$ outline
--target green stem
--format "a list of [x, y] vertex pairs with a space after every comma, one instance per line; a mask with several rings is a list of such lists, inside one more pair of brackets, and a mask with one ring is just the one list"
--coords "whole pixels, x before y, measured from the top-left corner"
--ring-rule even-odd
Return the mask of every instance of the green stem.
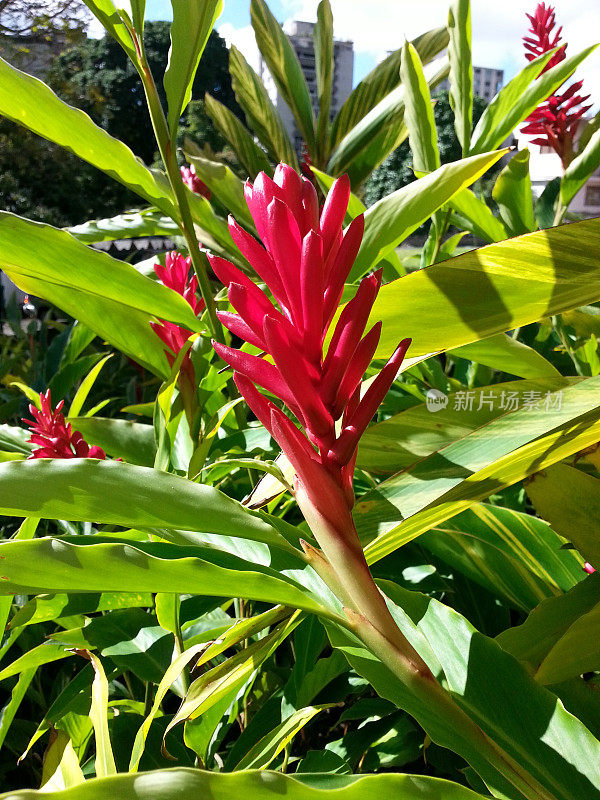
[[448, 209], [443, 219], [440, 227], [437, 233], [436, 242], [432, 256], [430, 264], [435, 264], [441, 247], [443, 237], [447, 230], [450, 218], [451, 213], [451, 209]]

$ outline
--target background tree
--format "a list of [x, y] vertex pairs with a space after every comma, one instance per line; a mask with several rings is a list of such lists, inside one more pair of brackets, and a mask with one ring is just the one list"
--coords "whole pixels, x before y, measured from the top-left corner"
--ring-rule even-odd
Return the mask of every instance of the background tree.
[[57, 30], [80, 29], [84, 28], [91, 16], [85, 5], [79, 0], [0, 0], [0, 33], [6, 36], [25, 36], [35, 34], [48, 34]]

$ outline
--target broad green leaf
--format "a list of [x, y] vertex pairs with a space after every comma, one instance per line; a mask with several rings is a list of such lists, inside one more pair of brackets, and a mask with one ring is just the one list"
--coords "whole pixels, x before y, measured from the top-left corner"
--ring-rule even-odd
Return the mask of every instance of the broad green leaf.
[[86, 244], [143, 236], [171, 236], [179, 234], [179, 229], [177, 225], [172, 219], [157, 212], [147, 211], [141, 212], [134, 211], [121, 214], [111, 218], [93, 220], [68, 228], [67, 231], [78, 240]]
[[170, 592], [220, 597], [241, 596], [248, 599], [282, 604], [327, 616], [336, 616], [332, 612], [321, 606], [292, 578], [279, 573], [276, 569], [247, 561], [209, 546], [196, 547], [158, 543], [125, 544], [117, 542], [94, 543], [94, 537], [75, 537], [76, 545], [63, 539], [40, 538], [25, 542], [12, 541], [1, 543], [0, 547], [7, 573], [0, 585], [1, 593], [43, 594], [53, 592], [102, 592], [122, 591], [125, 585], [129, 592]]
[[0, 427], [0, 447], [4, 450], [28, 456], [31, 452], [31, 445], [27, 442], [31, 433], [23, 428], [1, 424]]
[[529, 379], [559, 377], [560, 373], [552, 363], [535, 350], [525, 345], [516, 338], [502, 334], [497, 335], [447, 351], [448, 355], [461, 357], [493, 368], [509, 375], [514, 375]]
[[497, 204], [500, 215], [505, 225], [509, 236], [516, 236], [534, 231], [537, 227], [534, 219], [532, 190], [529, 169], [529, 151], [527, 148], [514, 154], [509, 162], [499, 175], [494, 186], [492, 195]]
[[[414, 357], [463, 345], [600, 299], [600, 271], [597, 254], [600, 250], [600, 220], [592, 219], [528, 234], [471, 251], [413, 273], [383, 286], [373, 307], [370, 324], [383, 320], [382, 336], [375, 358], [388, 358], [402, 338], [409, 336], [413, 339], [407, 355]], [[377, 247], [374, 226], [371, 232], [372, 250]]]
[[36, 790], [19, 790], [0, 795], [1, 800], [116, 800], [164, 800], [176, 797], [209, 797], [213, 800], [239, 800], [240, 796], [260, 800], [279, 800], [284, 796], [289, 800], [349, 800], [380, 800], [385, 797], [397, 797], [405, 800], [485, 800], [484, 796], [456, 783], [428, 776], [399, 774], [364, 775], [300, 774], [291, 776], [276, 772], [256, 770], [228, 773], [210, 772], [189, 768], [177, 768], [136, 774], [121, 774], [108, 779], [93, 779], [65, 791], [44, 793]]
[[[533, 610], [523, 624], [503, 631], [497, 638], [498, 643], [508, 652], [526, 665], [540, 683], [551, 684], [596, 669], [599, 660], [598, 639], [593, 630], [598, 624], [598, 616], [600, 591], [600, 575], [596, 573], [587, 577], [565, 594], [546, 600]], [[596, 661], [589, 665], [590, 658]]]
[[175, 140], [180, 118], [191, 98], [192, 85], [200, 59], [214, 25], [223, 8], [223, 0], [171, 0], [173, 11], [173, 21], [171, 25], [171, 45], [168, 62], [163, 81], [168, 104], [168, 112], [167, 119], [171, 141]]
[[243, 537], [266, 542], [289, 549], [289, 545], [267, 517], [246, 509], [214, 488], [193, 483], [184, 478], [157, 470], [113, 461], [98, 461], [91, 459], [39, 460], [0, 464], [0, 513], [12, 516], [39, 516], [43, 518], [93, 521], [135, 528], [153, 527], [176, 528]]
[[291, 142], [279, 113], [272, 103], [260, 78], [235, 46], [230, 46], [229, 64], [233, 88], [237, 101], [242, 108], [254, 132], [267, 149], [274, 161], [283, 161], [298, 170], [298, 161]]
[[[338, 144], [328, 160], [327, 173], [337, 176], [350, 169], [357, 158], [360, 159], [362, 153], [368, 149], [367, 160], [371, 165], [371, 170], [376, 167], [406, 135], [402, 126], [403, 122], [405, 98], [405, 88], [400, 84], [388, 94], [357, 123]], [[448, 66], [445, 62], [441, 67], [437, 63], [429, 64], [425, 72], [425, 78], [429, 87], [432, 88], [447, 75]]]
[[600, 128], [593, 134], [583, 150], [571, 162], [566, 169], [560, 185], [560, 195], [561, 201], [564, 206], [568, 206], [577, 193], [600, 166]]
[[71, 403], [68, 413], [69, 417], [78, 416], [103, 366], [113, 356], [110, 353], [97, 363], [84, 379], [78, 389]]
[[473, 71], [471, 55], [471, 17], [470, 0], [454, 0], [451, 5], [448, 18], [448, 28], [449, 38], [448, 53], [450, 65], [450, 84], [449, 101], [454, 114], [454, 125], [458, 140], [461, 146], [463, 158], [468, 154], [471, 134], [473, 105]]
[[363, 541], [370, 542], [366, 549], [368, 559], [372, 563], [418, 535], [505, 487], [594, 443], [599, 426], [600, 411], [597, 392], [600, 379], [592, 378], [548, 396], [548, 409], [525, 408], [506, 414], [416, 464], [409, 470], [382, 483], [361, 498], [354, 511], [357, 527]]
[[549, 228], [554, 226], [554, 222], [557, 202], [560, 190], [561, 178], [558, 176], [548, 182], [541, 194], [534, 204], [534, 212], [539, 228]]
[[600, 568], [600, 480], [573, 467], [563, 464], [557, 464], [551, 468], [538, 472], [526, 486], [527, 493], [538, 514], [549, 522], [557, 533], [569, 540], [594, 567]]
[[381, 422], [368, 427], [359, 444], [357, 464], [360, 468], [379, 474], [392, 474], [402, 470], [457, 440], [466, 438], [470, 433], [512, 410], [523, 407], [528, 397], [546, 398], [548, 392], [559, 391], [581, 379], [556, 378], [530, 381], [513, 381], [480, 388], [449, 393], [446, 401], [437, 406], [424, 404], [414, 406]]
[[440, 157], [437, 141], [437, 133], [429, 89], [423, 72], [423, 68], [417, 52], [413, 46], [406, 42], [403, 47], [400, 74], [404, 90], [405, 102], [404, 121], [409, 133], [409, 141], [413, 159], [413, 170], [423, 172], [432, 172], [441, 166]]
[[260, 171], [264, 171], [271, 176], [273, 171], [265, 152], [254, 140], [253, 136], [243, 124], [228, 108], [208, 94], [205, 94], [205, 109], [219, 131], [227, 140], [233, 148], [238, 158], [247, 171], [252, 181]]
[[544, 600], [557, 595], [573, 587], [582, 575], [580, 560], [573, 551], [562, 549], [563, 541], [546, 523], [532, 515], [481, 503], [420, 536], [420, 544], [450, 565], [494, 594], [505, 598], [513, 607], [529, 611]]
[[0, 114], [29, 129], [41, 136], [66, 148], [135, 192], [175, 220], [180, 218], [171, 190], [165, 177], [148, 169], [125, 144], [109, 135], [106, 131], [94, 124], [87, 114], [61, 101], [52, 90], [39, 80], [16, 69], [0, 58]]
[[277, 21], [263, 0], [251, 0], [250, 6], [251, 22], [255, 35], [257, 44], [278, 89], [294, 116], [299, 129], [310, 152], [314, 152], [316, 142], [315, 135], [315, 121], [310, 96], [301, 66], [290, 42]]
[[486, 203], [478, 197], [468, 188], [453, 196], [449, 204], [456, 213], [456, 225], [489, 243], [497, 242], [508, 238], [508, 234], [502, 222], [492, 212]]
[[117, 418], [87, 417], [69, 417], [67, 421], [72, 424], [74, 430], [81, 432], [84, 438], [88, 443], [100, 446], [108, 454], [114, 458], [121, 458], [131, 464], [149, 467], [153, 465], [156, 451], [153, 426], [124, 420]]
[[[350, 274], [351, 279], [356, 279], [373, 267], [454, 195], [478, 179], [503, 155], [504, 150], [466, 159], [446, 165], [383, 198], [369, 208], [365, 214], [365, 231], [360, 250]], [[454, 259], [442, 263], [449, 265]], [[432, 319], [430, 309], [427, 319]], [[440, 348], [432, 347], [427, 352]], [[406, 335], [411, 335], [406, 327]], [[402, 315], [397, 316], [405, 322]]]
[[96, 17], [115, 40], [120, 44], [131, 59], [135, 65], [138, 63], [138, 57], [129, 31], [119, 15], [117, 8], [111, 0], [84, 0], [85, 4]]
[[41, 786], [46, 792], [68, 788], [84, 783], [85, 778], [79, 764], [79, 759], [71, 741], [69, 734], [65, 731], [59, 730], [44, 754], [44, 760]]
[[161, 374], [169, 371], [162, 343], [150, 327], [150, 322], [155, 316], [185, 325], [193, 330], [198, 330], [200, 324], [187, 303], [175, 292], [141, 275], [130, 265], [84, 246], [67, 233], [43, 224], [28, 221], [0, 211], [0, 261], [4, 270], [23, 290], [47, 299], [85, 324], [103, 338], [138, 362]]
[[314, 31], [315, 64], [319, 107], [317, 125], [316, 142], [320, 152], [327, 144], [327, 137], [328, 133], [334, 71], [334, 57], [333, 16], [329, 0], [321, 0], [317, 10], [317, 21]]
[[18, 610], [11, 619], [9, 625], [10, 629], [31, 625], [54, 620], [67, 616], [72, 616], [110, 610], [134, 607], [151, 607], [153, 603], [152, 594], [140, 594], [136, 595], [128, 592], [115, 593], [84, 594], [63, 594], [41, 595], [33, 598]]
[[185, 152], [186, 157], [193, 165], [199, 178], [206, 184], [213, 194], [237, 220], [252, 231], [254, 227], [254, 222], [247, 205], [244, 195], [244, 184], [232, 171], [226, 164], [208, 159], [202, 156], [200, 151], [196, 153], [197, 148], [190, 142]]
[[13, 676], [27, 672], [31, 670], [35, 671], [40, 666], [50, 663], [72, 656], [64, 644], [59, 643], [46, 642], [42, 644], [32, 648], [3, 669], [0, 673], [0, 680], [4, 680]]
[[496, 95], [481, 117], [472, 135], [470, 150], [471, 154], [479, 153], [497, 148], [522, 121], [571, 76], [579, 64], [583, 61], [597, 48], [596, 44], [573, 56], [566, 58], [541, 75], [542, 70], [553, 55], [554, 51], [546, 53], [531, 62]]
[[79, 654], [91, 661], [94, 671], [94, 680], [92, 686], [92, 700], [90, 712], [90, 718], [93, 724], [96, 748], [95, 763], [95, 770], [97, 777], [101, 778], [117, 774], [110, 738], [108, 723], [108, 683], [104, 669], [100, 660], [96, 655], [88, 651], [79, 651]]
[[317, 706], [309, 706], [296, 711], [264, 737], [246, 754], [236, 766], [236, 770], [259, 769], [265, 769], [293, 739], [299, 731], [315, 717], [320, 711], [331, 708], [333, 704], [325, 704]]
[[[330, 139], [331, 148], [336, 147], [347, 134], [399, 84], [400, 80], [399, 74], [402, 50], [398, 49], [379, 64], [355, 87], [334, 119]], [[448, 45], [448, 33], [446, 25], [429, 31], [412, 40], [411, 44], [415, 47], [423, 64], [427, 64]]]

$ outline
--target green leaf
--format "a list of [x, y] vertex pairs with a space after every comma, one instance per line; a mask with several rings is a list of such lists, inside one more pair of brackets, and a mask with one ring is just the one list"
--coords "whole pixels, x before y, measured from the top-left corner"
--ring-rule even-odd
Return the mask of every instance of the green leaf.
[[4, 450], [28, 456], [31, 452], [31, 445], [27, 442], [31, 433], [23, 428], [1, 424], [0, 427], [0, 447]]
[[540, 228], [548, 228], [553, 227], [556, 209], [557, 200], [560, 190], [561, 178], [558, 176], [548, 182], [540, 196], [535, 202], [534, 207], [534, 211], [537, 223]]
[[447, 351], [448, 355], [461, 357], [493, 368], [509, 375], [514, 375], [529, 379], [559, 377], [560, 374], [554, 365], [535, 350], [525, 345], [516, 338], [502, 334], [497, 335]]
[[526, 491], [539, 515], [548, 521], [556, 532], [570, 541], [593, 566], [600, 569], [600, 480], [566, 464], [557, 464], [552, 467], [536, 474], [526, 487]]
[[69, 150], [132, 190], [175, 220], [179, 220], [179, 214], [166, 178], [159, 173], [150, 171], [133, 153], [127, 146], [93, 123], [87, 114], [63, 102], [41, 81], [15, 68], [0, 58], [0, 114]]
[[450, 7], [448, 19], [448, 28], [449, 38], [448, 53], [450, 64], [450, 84], [449, 101], [454, 114], [454, 125], [458, 140], [461, 146], [463, 158], [468, 154], [471, 134], [473, 106], [473, 71], [471, 55], [471, 17], [470, 0], [454, 0]]
[[[426, 176], [388, 195], [369, 208], [365, 214], [365, 231], [360, 250], [349, 277], [355, 280], [372, 268], [454, 195], [478, 179], [503, 155], [505, 151], [498, 151], [445, 165]], [[432, 318], [430, 308], [427, 316], [422, 318], [423, 324]], [[406, 335], [412, 335], [405, 326]], [[439, 348], [430, 347], [429, 352]], [[405, 322], [402, 315], [397, 316]]]
[[112, 749], [108, 725], [108, 682], [100, 659], [89, 651], [79, 651], [79, 654], [91, 661], [94, 671], [94, 680], [92, 686], [92, 701], [89, 715], [93, 725], [96, 745], [95, 768], [96, 775], [100, 778], [115, 775], [117, 772]]
[[271, 101], [261, 80], [240, 52], [235, 46], [230, 46], [229, 64], [233, 88], [237, 101], [242, 108], [254, 132], [275, 161], [283, 161], [298, 170], [298, 162], [294, 149], [279, 113]]
[[371, 543], [366, 547], [367, 559], [372, 563], [429, 529], [503, 488], [588, 446], [597, 434], [600, 415], [597, 393], [600, 379], [592, 378], [550, 395], [548, 409], [525, 408], [508, 413], [416, 464], [411, 469], [382, 483], [361, 498], [354, 510], [357, 526], [362, 539]]
[[540, 74], [554, 53], [554, 50], [544, 54], [531, 62], [496, 95], [481, 117], [472, 135], [470, 153], [479, 153], [497, 148], [510, 134], [536, 108], [571, 76], [579, 64], [583, 61], [597, 48], [596, 44], [573, 56], [568, 57], [544, 73]]
[[[66, 540], [42, 538], [24, 542], [14, 541], [1, 543], [0, 548], [7, 573], [0, 585], [0, 592], [34, 594], [69, 591], [76, 592], [122, 591], [125, 584], [129, 592], [171, 592], [216, 597], [242, 596], [248, 599], [287, 605], [327, 616], [336, 616], [320, 605], [294, 580], [280, 573], [276, 569], [247, 561], [209, 546], [191, 546], [136, 542], [135, 546], [116, 542], [93, 543], [94, 537], [75, 537], [76, 545]], [[33, 563], [41, 558], [41, 563]]]
[[79, 415], [84, 404], [103, 366], [113, 355], [109, 354], [96, 364], [84, 379], [78, 389], [70, 406], [68, 414], [71, 417]]
[[114, 39], [120, 44], [131, 59], [135, 65], [138, 63], [138, 57], [130, 33], [119, 14], [112, 0], [84, 0], [85, 4], [92, 12]]
[[34, 667], [22, 671], [17, 682], [11, 691], [10, 698], [4, 706], [0, 710], [0, 747], [4, 744], [11, 725], [20, 706], [27, 693], [36, 671]]
[[404, 89], [405, 101], [404, 121], [408, 129], [410, 146], [413, 158], [413, 170], [423, 172], [432, 172], [441, 166], [440, 157], [437, 141], [437, 134], [431, 99], [428, 86], [418, 54], [415, 48], [406, 41], [403, 47], [400, 74]]
[[456, 213], [455, 222], [458, 226], [489, 243], [501, 241], [509, 237], [503, 224], [492, 212], [485, 202], [468, 189], [465, 189], [453, 196], [449, 203]]
[[[463, 345], [600, 299], [600, 270], [597, 257], [600, 247], [600, 220], [592, 219], [529, 234], [475, 250], [418, 271], [383, 286], [373, 307], [370, 324], [383, 320], [382, 336], [375, 358], [388, 358], [402, 339], [407, 336], [413, 338], [408, 357], [415, 357]], [[377, 246], [374, 226], [370, 235], [373, 251]]]
[[329, 117], [331, 104], [334, 68], [333, 16], [329, 0], [321, 0], [317, 10], [317, 21], [314, 31], [315, 64], [319, 107], [317, 125], [317, 147], [321, 149], [326, 148], [329, 125]]
[[183, 478], [157, 470], [117, 462], [80, 459], [56, 460], [38, 460], [0, 464], [0, 513], [12, 516], [39, 516], [52, 519], [84, 520], [133, 527], [154, 527], [177, 528], [244, 537], [289, 548], [286, 541], [265, 516], [249, 511], [214, 488], [193, 483]]
[[172, 219], [157, 212], [148, 211], [136, 212], [126, 212], [111, 218], [92, 220], [66, 229], [70, 234], [83, 243], [88, 244], [126, 238], [149, 236], [171, 236], [179, 234], [179, 229], [177, 225]]
[[9, 625], [10, 629], [56, 620], [62, 617], [79, 615], [102, 611], [134, 607], [151, 607], [153, 603], [152, 594], [137, 594], [115, 592], [113, 593], [85, 594], [56, 594], [40, 595], [32, 599], [19, 609], [11, 619]]
[[600, 658], [598, 647], [598, 638], [594, 631], [598, 624], [600, 585], [600, 574], [596, 573], [588, 576], [565, 594], [546, 600], [533, 610], [523, 624], [503, 631], [497, 638], [498, 643], [508, 652], [523, 663], [535, 676], [540, 683], [547, 684], [557, 683], [585, 672], [597, 669]]
[[219, 131], [227, 140], [233, 148], [238, 158], [248, 173], [252, 181], [261, 170], [272, 176], [273, 171], [265, 152], [254, 140], [253, 136], [238, 118], [225, 106], [207, 93], [205, 97], [205, 109]]
[[501, 596], [514, 607], [528, 612], [543, 601], [573, 587], [582, 576], [581, 563], [574, 551], [562, 549], [563, 540], [544, 522], [531, 515], [486, 504], [476, 504], [471, 508], [420, 536], [420, 544], [445, 562], [497, 596]]
[[299, 129], [310, 152], [314, 152], [316, 142], [315, 135], [315, 122], [310, 96], [299, 61], [287, 37], [283, 32], [281, 27], [263, 0], [251, 0], [250, 8], [251, 20], [259, 50], [267, 65], [275, 83], [282, 97], [292, 111]]
[[199, 331], [200, 323], [185, 300], [175, 292], [141, 275], [130, 265], [85, 246], [68, 234], [55, 228], [26, 220], [0, 211], [0, 255], [4, 270], [23, 290], [46, 299], [80, 320], [95, 332], [138, 362], [161, 374], [169, 373], [162, 343], [149, 326], [155, 315]]
[[185, 156], [194, 167], [199, 178], [206, 184], [213, 194], [234, 217], [247, 228], [254, 231], [254, 222], [247, 205], [244, 194], [244, 184], [226, 164], [208, 159], [202, 156], [198, 148], [191, 142], [186, 142]]
[[153, 466], [156, 452], [156, 446], [153, 426], [116, 418], [90, 417], [69, 417], [68, 421], [72, 424], [74, 430], [78, 430], [87, 442], [101, 447], [107, 453], [114, 458], [121, 458], [131, 464], [148, 467]]
[[567, 207], [580, 189], [584, 186], [586, 182], [600, 166], [600, 128], [593, 133], [593, 134], [583, 150], [573, 159], [566, 169], [560, 185], [560, 195], [562, 204]]
[[[334, 119], [330, 137], [330, 148], [337, 147], [344, 137], [400, 83], [399, 74], [402, 50], [398, 49], [379, 64], [355, 87]], [[445, 26], [430, 30], [410, 42], [415, 48], [423, 64], [430, 63], [448, 44], [448, 32]]]
[[175, 140], [180, 118], [191, 98], [193, 80], [201, 57], [212, 29], [223, 8], [223, 0], [196, 0], [192, 3], [187, 0], [171, 0], [173, 11], [173, 21], [171, 27], [171, 45], [168, 62], [163, 79], [168, 105], [167, 119], [171, 141]]
[[334, 703], [316, 706], [309, 706], [296, 711], [264, 737], [246, 754], [236, 766], [236, 770], [257, 769], [265, 769], [293, 739], [300, 730], [307, 724], [321, 711], [333, 707]]
[[498, 205], [499, 212], [509, 236], [515, 236], [534, 231], [536, 227], [533, 209], [533, 200], [529, 167], [529, 151], [527, 148], [514, 154], [506, 167], [502, 170], [497, 179], [492, 194], [493, 198]]
[[523, 405], [525, 398], [536, 392], [541, 399], [548, 392], [558, 391], [581, 380], [558, 378], [528, 381], [512, 381], [479, 388], [475, 390], [454, 392], [447, 394], [448, 401], [432, 411], [425, 402], [412, 407], [381, 422], [368, 427], [359, 444], [357, 465], [366, 471], [384, 475], [399, 472], [457, 440], [465, 438], [472, 432], [483, 427], [493, 420]]
[[461, 785], [437, 778], [419, 775], [393, 774], [369, 775], [324, 775], [302, 774], [291, 776], [276, 772], [256, 770], [231, 773], [205, 772], [191, 767], [146, 772], [140, 775], [122, 774], [106, 779], [92, 779], [78, 786], [63, 791], [43, 793], [36, 790], [19, 790], [0, 795], [0, 800], [76, 800], [142, 800], [159, 800], [176, 797], [209, 797], [213, 800], [238, 800], [243, 797], [277, 800], [284, 796], [289, 800], [364, 800], [379, 800], [383, 797], [397, 797], [405, 800], [485, 800], [483, 796]]

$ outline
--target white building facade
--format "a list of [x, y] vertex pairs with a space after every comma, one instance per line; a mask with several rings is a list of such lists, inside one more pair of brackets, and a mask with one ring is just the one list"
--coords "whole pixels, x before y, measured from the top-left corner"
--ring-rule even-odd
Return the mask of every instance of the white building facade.
[[[316, 116], [319, 110], [314, 43], [313, 35], [315, 23], [300, 21], [291, 21], [284, 26], [284, 30], [297, 56], [309, 90], [313, 110]], [[352, 91], [354, 58], [353, 42], [334, 40], [334, 68], [330, 114], [330, 120], [335, 116]], [[301, 154], [303, 138], [295, 123], [294, 117], [279, 92], [265, 62], [261, 56], [259, 73], [271, 100], [281, 116], [285, 127], [297, 153]]]

